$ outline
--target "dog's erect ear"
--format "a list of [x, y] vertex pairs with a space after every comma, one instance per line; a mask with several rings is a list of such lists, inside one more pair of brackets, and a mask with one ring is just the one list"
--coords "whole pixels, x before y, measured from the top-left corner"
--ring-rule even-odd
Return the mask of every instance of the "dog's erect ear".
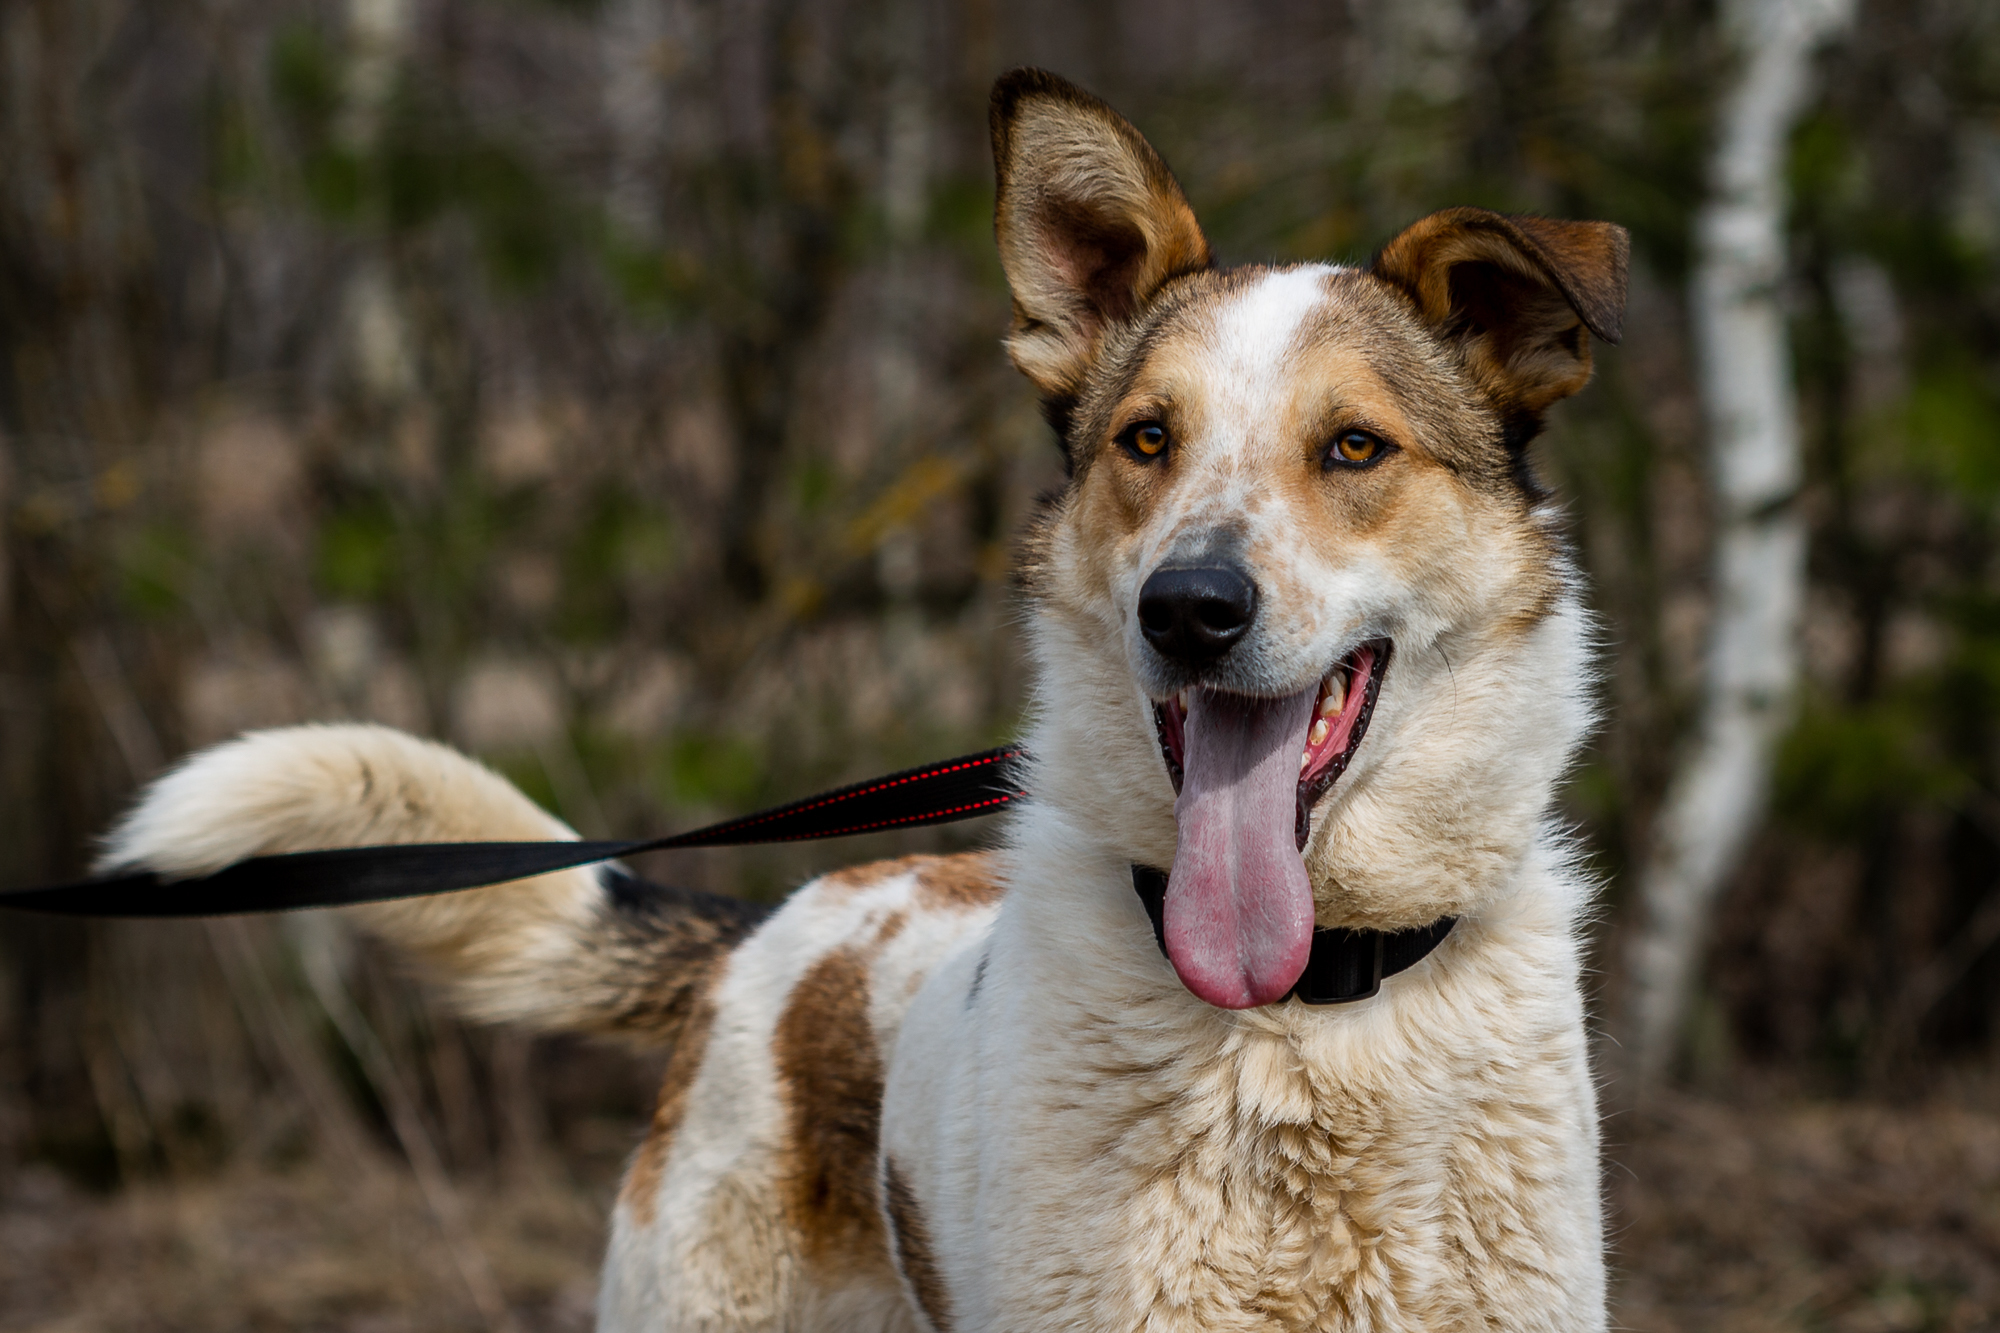
[[1426, 324], [1459, 347], [1469, 370], [1514, 426], [1534, 424], [1550, 404], [1583, 388], [1591, 373], [1590, 332], [1610, 343], [1618, 343], [1627, 284], [1629, 241], [1624, 228], [1603, 222], [1575, 222], [1500, 214], [1477, 208], [1455, 208], [1424, 217], [1390, 242], [1375, 259], [1373, 272], [1409, 293]]
[[993, 89], [990, 118], [997, 178], [996, 229], [1000, 258], [1014, 297], [1013, 326], [1006, 344], [1015, 363], [1046, 395], [1073, 394], [1106, 326], [1131, 317], [1168, 278], [1211, 265], [1209, 246], [1168, 166], [1135, 128], [1103, 102], [1052, 74], [1022, 68], [1001, 76]]

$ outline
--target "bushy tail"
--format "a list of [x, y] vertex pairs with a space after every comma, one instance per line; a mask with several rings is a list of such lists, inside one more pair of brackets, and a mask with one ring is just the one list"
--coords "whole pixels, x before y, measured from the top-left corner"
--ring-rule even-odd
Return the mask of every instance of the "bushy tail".
[[[482, 889], [340, 909], [364, 928], [409, 950], [448, 984], [461, 1008], [479, 1018], [650, 1038], [671, 1037], [722, 958], [755, 927], [762, 910], [734, 900], [647, 884], [606, 866], [578, 868]], [[382, 843], [573, 840], [577, 835], [494, 772], [449, 748], [376, 725], [315, 725], [255, 732], [194, 755], [155, 782], [108, 837], [99, 871], [152, 870], [168, 878], [205, 875], [248, 856]]]

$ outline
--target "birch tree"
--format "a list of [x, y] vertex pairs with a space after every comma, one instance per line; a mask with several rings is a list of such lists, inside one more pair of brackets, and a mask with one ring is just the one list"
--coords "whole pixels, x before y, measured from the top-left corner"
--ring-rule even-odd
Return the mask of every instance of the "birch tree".
[[1709, 172], [1710, 197], [1697, 216], [1690, 311], [1715, 507], [1714, 597], [1696, 740], [1671, 783], [1639, 881], [1641, 921], [1631, 951], [1627, 1057], [1640, 1094], [1658, 1080], [1676, 1050], [1712, 905], [1764, 812], [1774, 747], [1790, 717], [1797, 672], [1797, 633], [1806, 586], [1806, 529], [1794, 501], [1802, 479], [1799, 433], [1781, 288], [1786, 266], [1786, 164], [1790, 135], [1808, 100], [1811, 57], [1819, 45], [1852, 23], [1855, 0], [1724, 0], [1723, 20], [1739, 64], [1723, 99]]
[[630, 236], [649, 243], [659, 239], [661, 196], [658, 160], [667, 116], [667, 65], [677, 33], [671, 32], [680, 7], [665, 0], [616, 0], [605, 9], [600, 27], [600, 46], [604, 68], [602, 103], [610, 138], [611, 159], [607, 209], [614, 222]]
[[[366, 157], [378, 148], [385, 113], [414, 36], [415, 22], [412, 0], [348, 0], [346, 7], [349, 47], [336, 135], [349, 152]], [[409, 325], [388, 257], [377, 247], [365, 254], [347, 281], [346, 306], [353, 360], [362, 385], [378, 400], [395, 400], [408, 395], [415, 387], [415, 357]]]

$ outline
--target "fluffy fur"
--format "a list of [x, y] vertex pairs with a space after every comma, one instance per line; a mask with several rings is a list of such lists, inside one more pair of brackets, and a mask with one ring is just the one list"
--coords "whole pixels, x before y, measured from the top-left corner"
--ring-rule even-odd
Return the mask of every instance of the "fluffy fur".
[[[477, 1015], [673, 1041], [658, 1111], [618, 1199], [600, 1306], [604, 1330], [1282, 1330], [1603, 1329], [1605, 1317], [1595, 1111], [1579, 986], [1579, 930], [1589, 893], [1548, 816], [1555, 786], [1590, 721], [1588, 623], [1556, 524], [1521, 455], [1547, 406], [1588, 379], [1591, 333], [1615, 338], [1625, 279], [1622, 231], [1458, 209], [1417, 223], [1366, 270], [1315, 265], [1219, 271], [1170, 171], [1133, 128], [1096, 99], [1044, 73], [1003, 78], [993, 99], [1000, 249], [1016, 299], [1010, 351], [1044, 394], [1071, 464], [1071, 482], [1036, 524], [1023, 565], [1039, 684], [1031, 733], [1033, 803], [1014, 816], [998, 852], [867, 866], [811, 882], [765, 920], [721, 900], [637, 886], [614, 871], [582, 871], [352, 913], [426, 961]], [[1319, 925], [1396, 929], [1459, 918], [1440, 949], [1360, 1004], [1217, 1010], [1192, 996], [1160, 954], [1128, 867], [1173, 863], [1176, 797], [1154, 733], [1153, 706], [1192, 686], [1269, 698], [1311, 686], [1364, 641], [1394, 641], [1375, 716], [1345, 775], [1313, 805], [1304, 856]], [[572, 837], [489, 771], [445, 749], [375, 727], [260, 732], [199, 756], [157, 784], [113, 836], [104, 863], [193, 875], [258, 852], [387, 841]], [[1250, 634], [1198, 670], [1150, 648], [1134, 609], [1149, 572], [1219, 552], [1255, 576], [1260, 607]], [[1384, 443], [1367, 467], [1343, 467], [1325, 451], [1352, 430]], [[1150, 458], [1128, 445], [1134, 422], [1159, 422], [1173, 446]]]

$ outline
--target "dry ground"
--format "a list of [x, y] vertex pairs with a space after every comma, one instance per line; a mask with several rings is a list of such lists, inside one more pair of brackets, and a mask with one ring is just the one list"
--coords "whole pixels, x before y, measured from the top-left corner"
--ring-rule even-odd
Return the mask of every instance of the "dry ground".
[[[2000, 1101], [1961, 1093], [1918, 1106], [1677, 1096], [1651, 1115], [1612, 1120], [1612, 1201], [1620, 1279], [1616, 1324], [1646, 1333], [1886, 1333], [2000, 1328]], [[0, 1329], [6, 1333], [321, 1330], [367, 1333], [485, 1328], [432, 1214], [404, 1172], [300, 1168], [287, 1174], [223, 1174], [208, 1180], [153, 1184], [101, 1198], [80, 1193], [44, 1169], [14, 1173], [0, 1198]], [[463, 1185], [471, 1225], [524, 1333], [587, 1329], [610, 1171], [595, 1160], [543, 1170], [538, 1180]]]
[[[47, 1171], [26, 1172], [0, 1206], [0, 1330], [42, 1333], [247, 1333], [252, 1330], [339, 1330], [343, 1333], [435, 1333], [492, 1328], [474, 1304], [433, 1215], [408, 1177], [381, 1170], [358, 1179], [319, 1169], [284, 1174], [246, 1174], [175, 1185], [148, 1185], [104, 1199], [81, 1196]], [[465, 1189], [464, 1196], [476, 1240], [508, 1301], [517, 1333], [582, 1333], [589, 1329], [602, 1222], [610, 1191], [562, 1183]]]
[[1615, 1260], [1622, 1274], [1616, 1318], [1624, 1327], [1649, 1333], [1819, 1333], [1924, 1333], [2000, 1329], [2000, 1095], [1988, 1082], [1905, 1107], [1872, 1103], [1676, 1098], [1645, 1119], [1610, 1123]]

